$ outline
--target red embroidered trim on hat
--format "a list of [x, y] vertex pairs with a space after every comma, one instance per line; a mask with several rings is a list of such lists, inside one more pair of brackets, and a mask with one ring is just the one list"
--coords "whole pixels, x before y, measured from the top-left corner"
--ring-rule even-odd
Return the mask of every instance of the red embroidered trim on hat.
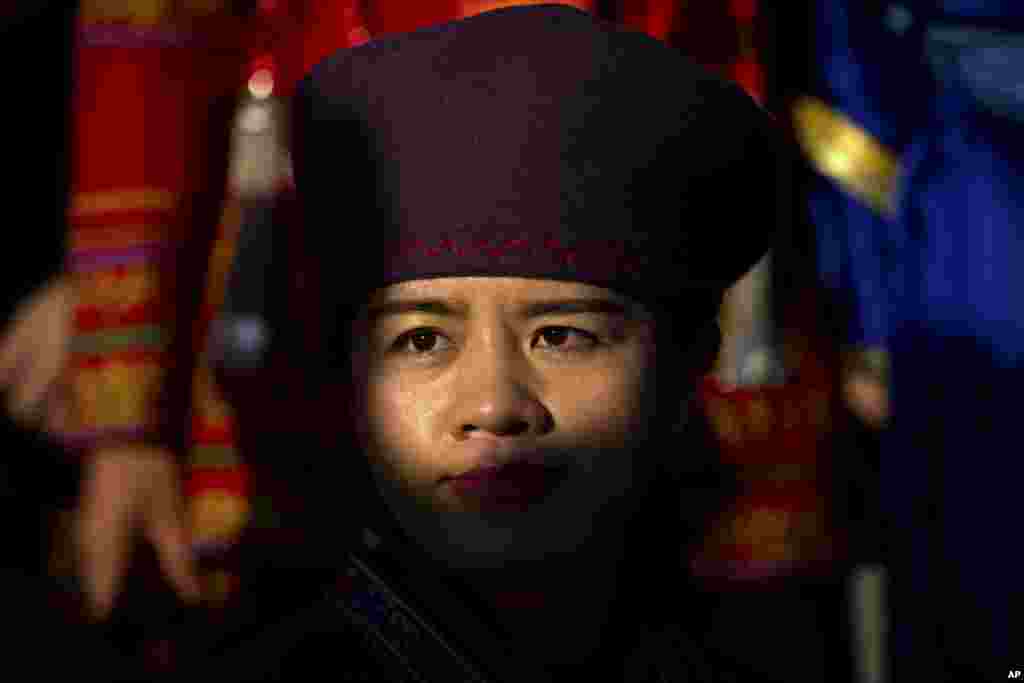
[[571, 267], [605, 267], [612, 271], [633, 271], [641, 268], [641, 262], [630, 253], [630, 245], [624, 241], [605, 241], [587, 242], [569, 247], [565, 246], [557, 239], [549, 236], [542, 238], [513, 238], [497, 241], [484, 238], [475, 238], [457, 242], [447, 237], [439, 239], [436, 243], [430, 243], [418, 238], [398, 241], [392, 253], [400, 260], [407, 263], [418, 257], [435, 258], [447, 253], [460, 257], [470, 257], [474, 254], [482, 254], [492, 259], [500, 259], [507, 255], [527, 253], [532, 256], [546, 256], [555, 260], [559, 265]]

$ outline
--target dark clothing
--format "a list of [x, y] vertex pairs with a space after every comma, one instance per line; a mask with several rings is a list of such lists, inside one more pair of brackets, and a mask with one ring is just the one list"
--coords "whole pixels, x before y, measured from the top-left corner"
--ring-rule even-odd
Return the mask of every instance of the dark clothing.
[[[322, 550], [319, 566], [334, 562], [335, 569], [308, 574], [319, 586], [306, 592], [307, 609], [296, 611], [274, 608], [253, 616], [250, 627], [237, 627], [214, 648], [196, 652], [195, 669], [210, 680], [310, 681], [327, 673], [332, 679], [346, 681], [476, 681], [473, 671], [481, 672], [480, 680], [518, 682], [607, 680], [636, 682], [773, 680], [736, 662], [705, 643], [706, 613], [684, 566], [686, 539], [704, 528], [703, 516], [718, 506], [730, 487], [728, 475], [712, 465], [705, 469], [662, 473], [660, 484], [633, 515], [611, 618], [593, 658], [577, 667], [557, 671], [542, 664], [528, 648], [513, 645], [493, 617], [494, 609], [410, 545], [373, 495], [355, 507], [385, 541], [374, 547], [356, 539], [348, 545], [335, 495], [326, 507], [336, 522], [333, 534], [322, 524], [320, 538], [329, 537], [336, 550]], [[695, 419], [693, 427], [682, 437], [695, 443], [690, 452], [715, 452], [705, 421]], [[470, 664], [471, 672], [438, 645], [428, 630], [436, 629]], [[267, 604], [266, 594], [275, 590], [272, 578], [262, 586], [257, 581], [242, 589]], [[430, 625], [428, 629], [411, 617], [403, 603]], [[352, 555], [339, 553], [338, 549], [353, 548]]]
[[[615, 615], [594, 656], [582, 665], [559, 670], [545, 666], [527, 650], [516, 650], [481, 610], [470, 610], [473, 600], [453, 583], [419, 585], [412, 577], [433, 577], [425, 564], [403, 565], [399, 574], [386, 568], [387, 560], [372, 553], [357, 555], [385, 584], [369, 582], [354, 561], [354, 571], [342, 571], [317, 604], [303, 612], [275, 623], [226, 657], [202, 660], [200, 667], [204, 674], [222, 680], [311, 680], [327, 671], [333, 679], [345, 681], [551, 681], [608, 680], [635, 683], [662, 681], [749, 681], [754, 673], [701, 644], [703, 634], [690, 632], [679, 623], [690, 618], [685, 608], [686, 589], [663, 580], [665, 571], [648, 571], [636, 564], [637, 573], [625, 576]], [[395, 593], [443, 635], [458, 655], [447, 654], [382, 585], [398, 588]], [[663, 607], [663, 617], [651, 616]], [[464, 655], [469, 666], [458, 663]]]

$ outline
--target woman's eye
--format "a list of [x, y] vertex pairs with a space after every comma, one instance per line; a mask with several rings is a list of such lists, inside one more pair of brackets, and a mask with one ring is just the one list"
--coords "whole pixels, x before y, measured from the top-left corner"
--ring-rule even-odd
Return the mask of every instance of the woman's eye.
[[435, 353], [446, 348], [447, 339], [437, 331], [425, 328], [419, 328], [405, 333], [398, 337], [391, 348], [396, 351], [417, 354]]
[[568, 351], [585, 350], [597, 345], [598, 341], [597, 336], [591, 333], [575, 328], [563, 326], [553, 326], [544, 328], [539, 332], [536, 338], [540, 348], [544, 348]]
[[[592, 348], [599, 343], [596, 335], [576, 328], [561, 326], [550, 326], [539, 331], [535, 337], [534, 346], [544, 349], [565, 352], [583, 351]], [[417, 328], [401, 335], [392, 343], [391, 351], [416, 355], [425, 355], [439, 353], [447, 350], [451, 344], [450, 340], [437, 330], [426, 328]]]

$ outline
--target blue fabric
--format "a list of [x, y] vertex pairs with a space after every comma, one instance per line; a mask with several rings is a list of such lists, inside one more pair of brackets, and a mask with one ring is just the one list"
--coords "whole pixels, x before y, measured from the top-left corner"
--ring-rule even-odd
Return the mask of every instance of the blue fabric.
[[812, 190], [810, 204], [821, 245], [821, 279], [854, 307], [849, 343], [887, 346], [892, 361], [893, 421], [885, 436], [881, 477], [883, 514], [890, 526], [892, 593], [891, 649], [895, 680], [966, 680], [964, 674], [999, 675], [1024, 663], [1024, 641], [1020, 636], [1022, 547], [1020, 493], [1024, 462], [1018, 407], [1024, 376], [1024, 2], [971, 2], [911, 3], [871, 12], [862, 0], [826, 0], [817, 2], [818, 54], [821, 69], [818, 95], [887, 145], [900, 158], [901, 174], [894, 215], [884, 218], [823, 177]]
[[[864, 13], [861, 3], [832, 0], [820, 3], [815, 20], [816, 54], [821, 68], [815, 94], [898, 155], [909, 144], [928, 88], [928, 75], [920, 59], [920, 36], [913, 32], [903, 36], [887, 30], [878, 17]], [[890, 324], [893, 291], [899, 289], [900, 265], [895, 259], [900, 237], [887, 219], [862, 202], [851, 198], [839, 185], [822, 177], [810, 191], [810, 214], [818, 229], [819, 267], [824, 283], [851, 314], [847, 342], [857, 346], [878, 346], [885, 345]], [[878, 59], [864, 59], [867, 54], [878, 55]]]

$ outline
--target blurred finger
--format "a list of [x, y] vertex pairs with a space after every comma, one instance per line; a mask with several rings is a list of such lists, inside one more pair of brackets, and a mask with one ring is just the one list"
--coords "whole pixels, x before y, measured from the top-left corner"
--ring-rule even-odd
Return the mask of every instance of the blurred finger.
[[122, 520], [111, 523], [101, 521], [107, 515], [84, 514], [79, 523], [76, 536], [80, 577], [88, 605], [95, 618], [102, 620], [112, 611], [128, 561], [130, 533], [130, 527]]
[[856, 375], [847, 380], [844, 387], [844, 391], [847, 401], [851, 408], [861, 419], [874, 428], [883, 428], [887, 423], [890, 416], [890, 411], [887, 388], [879, 382], [871, 378]]
[[158, 479], [154, 482], [146, 507], [145, 533], [156, 550], [164, 575], [182, 598], [190, 603], [199, 600], [200, 586], [185, 519], [183, 498], [176, 478]]
[[134, 518], [135, 509], [133, 496], [124, 494], [116, 472], [112, 472], [103, 462], [93, 464], [84, 482], [76, 539], [78, 548], [80, 573], [86, 598], [95, 616], [100, 619], [107, 617], [113, 607], [128, 563], [132, 536], [135, 529]]
[[164, 575], [181, 598], [190, 603], [198, 601], [200, 597], [200, 588], [197, 569], [188, 539], [188, 535], [183, 524], [163, 524], [151, 531], [148, 536], [156, 551]]

